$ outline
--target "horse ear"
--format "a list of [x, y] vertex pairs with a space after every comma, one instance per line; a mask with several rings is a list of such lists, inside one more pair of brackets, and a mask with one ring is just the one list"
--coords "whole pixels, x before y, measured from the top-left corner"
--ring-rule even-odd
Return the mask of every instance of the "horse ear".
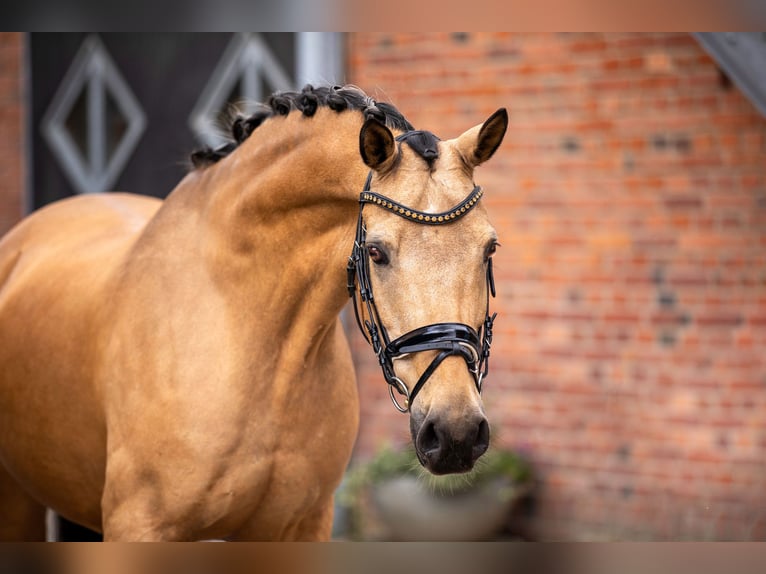
[[472, 168], [477, 166], [490, 159], [501, 143], [508, 127], [508, 114], [506, 108], [500, 108], [494, 113], [482, 124], [470, 129], [457, 138], [457, 147], [468, 166]]
[[361, 129], [359, 139], [360, 153], [365, 164], [372, 169], [376, 171], [381, 171], [390, 167], [390, 161], [393, 159], [396, 149], [394, 137], [391, 131], [379, 121], [371, 117], [366, 120]]

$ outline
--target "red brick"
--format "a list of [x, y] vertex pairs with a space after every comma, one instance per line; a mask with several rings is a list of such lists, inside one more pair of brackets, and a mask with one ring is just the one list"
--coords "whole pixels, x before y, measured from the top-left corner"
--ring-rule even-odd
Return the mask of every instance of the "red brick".
[[[766, 476], [753, 471], [753, 461], [766, 459], [766, 441], [748, 433], [766, 420], [766, 366], [757, 351], [766, 345], [766, 271], [764, 219], [757, 214], [766, 211], [766, 122], [734, 87], [725, 93], [719, 85], [717, 66], [689, 34], [472, 35], [469, 47], [453, 43], [447, 35], [391, 35], [386, 48], [377, 34], [351, 34], [349, 79], [366, 89], [380, 85], [415, 125], [451, 136], [477, 123], [476, 110], [492, 111], [503, 104], [511, 111], [512, 123], [500, 153], [477, 172], [477, 181], [494, 191], [487, 206], [509, 255], [498, 255], [499, 326], [493, 348], [494, 369], [484, 398], [513, 408], [489, 408], [493, 430], [525, 445], [539, 468], [543, 485], [533, 519], [540, 539], [576, 539], [586, 533], [642, 532], [645, 537], [670, 539], [737, 535], [759, 538], [752, 524], [766, 524], [762, 494]], [[369, 421], [362, 433], [359, 454], [368, 454], [377, 440], [367, 433], [388, 433], [401, 426], [380, 392], [374, 369], [360, 369], [360, 388], [370, 386], [375, 408], [364, 408], [365, 417], [392, 417], [392, 424]], [[689, 509], [713, 496], [732, 508], [719, 509], [720, 527], [702, 513], [689, 520]], [[627, 471], [617, 477], [609, 448], [616, 440], [632, 446]], [[669, 393], [684, 388], [699, 398], [683, 412], [675, 412]], [[671, 290], [674, 304], [665, 310], [657, 297]], [[651, 145], [656, 134], [666, 135], [664, 150]], [[661, 346], [657, 338], [666, 330], [674, 344]], [[561, 149], [565, 137], [579, 144]], [[390, 58], [388, 63], [373, 62], [374, 55]], [[565, 294], [579, 292], [576, 305]], [[745, 519], [742, 508], [758, 509]]]
[[695, 318], [696, 323], [704, 327], [719, 327], [730, 328], [740, 326], [743, 322], [743, 318], [741, 314], [735, 313], [719, 313], [717, 314], [710, 314], [700, 315]]
[[22, 90], [21, 52], [23, 43], [21, 33], [0, 33], [0, 237], [21, 218], [22, 212], [23, 175], [22, 136], [23, 103], [20, 97]]

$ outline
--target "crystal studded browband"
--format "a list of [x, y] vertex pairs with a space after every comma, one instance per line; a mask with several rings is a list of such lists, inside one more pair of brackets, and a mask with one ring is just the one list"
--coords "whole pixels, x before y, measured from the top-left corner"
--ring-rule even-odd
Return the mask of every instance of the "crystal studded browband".
[[360, 203], [370, 203], [376, 205], [404, 218], [410, 220], [425, 224], [436, 225], [448, 223], [463, 216], [477, 204], [484, 193], [479, 186], [475, 186], [472, 192], [461, 202], [449, 210], [439, 213], [429, 213], [415, 210], [399, 203], [387, 197], [377, 193], [369, 191], [363, 191], [360, 195]]

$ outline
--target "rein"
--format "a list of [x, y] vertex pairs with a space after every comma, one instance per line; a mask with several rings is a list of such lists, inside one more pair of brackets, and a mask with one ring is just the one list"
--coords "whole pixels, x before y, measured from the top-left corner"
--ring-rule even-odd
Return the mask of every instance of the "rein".
[[[483, 380], [488, 373], [493, 324], [496, 314], [489, 315], [489, 295], [495, 296], [495, 289], [491, 256], [487, 263], [487, 303], [484, 322], [478, 333], [472, 326], [461, 323], [436, 323], [415, 329], [391, 341], [381, 319], [374, 299], [370, 275], [369, 257], [366, 247], [366, 229], [363, 217], [363, 209], [366, 204], [378, 206], [417, 224], [434, 225], [445, 225], [456, 221], [474, 208], [484, 193], [477, 185], [466, 198], [451, 209], [440, 213], [427, 213], [410, 208], [380, 194], [370, 191], [372, 175], [371, 170], [359, 199], [360, 205], [354, 244], [347, 268], [347, 288], [352, 299], [357, 323], [361, 332], [376, 354], [385, 379], [389, 386], [389, 395], [395, 407], [402, 413], [408, 412], [417, 394], [442, 362], [449, 356], [459, 356], [463, 358], [474, 379], [477, 390], [481, 393]], [[412, 389], [396, 375], [393, 361], [414, 353], [432, 350], [440, 351], [422, 374]], [[359, 309], [360, 303], [366, 305], [368, 318], [363, 321]], [[394, 390], [405, 399], [403, 406], [395, 397]]]

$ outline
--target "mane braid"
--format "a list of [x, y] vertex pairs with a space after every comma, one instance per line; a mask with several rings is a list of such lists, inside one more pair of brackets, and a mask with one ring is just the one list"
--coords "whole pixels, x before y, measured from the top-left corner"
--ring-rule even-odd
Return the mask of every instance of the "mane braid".
[[362, 112], [366, 119], [373, 117], [391, 129], [406, 132], [412, 131], [413, 127], [393, 105], [385, 102], [377, 102], [358, 87], [352, 85], [315, 87], [309, 84], [299, 92], [293, 91], [279, 92], [271, 95], [265, 103], [257, 104], [254, 112], [248, 117], [239, 115], [233, 119], [229, 127], [229, 142], [215, 149], [205, 147], [192, 153], [190, 157], [194, 169], [201, 169], [217, 162], [226, 157], [251, 135], [253, 131], [267, 119], [276, 115], [286, 115], [295, 110], [299, 110], [307, 117], [313, 116], [319, 107], [327, 107], [339, 113], [349, 109]]

